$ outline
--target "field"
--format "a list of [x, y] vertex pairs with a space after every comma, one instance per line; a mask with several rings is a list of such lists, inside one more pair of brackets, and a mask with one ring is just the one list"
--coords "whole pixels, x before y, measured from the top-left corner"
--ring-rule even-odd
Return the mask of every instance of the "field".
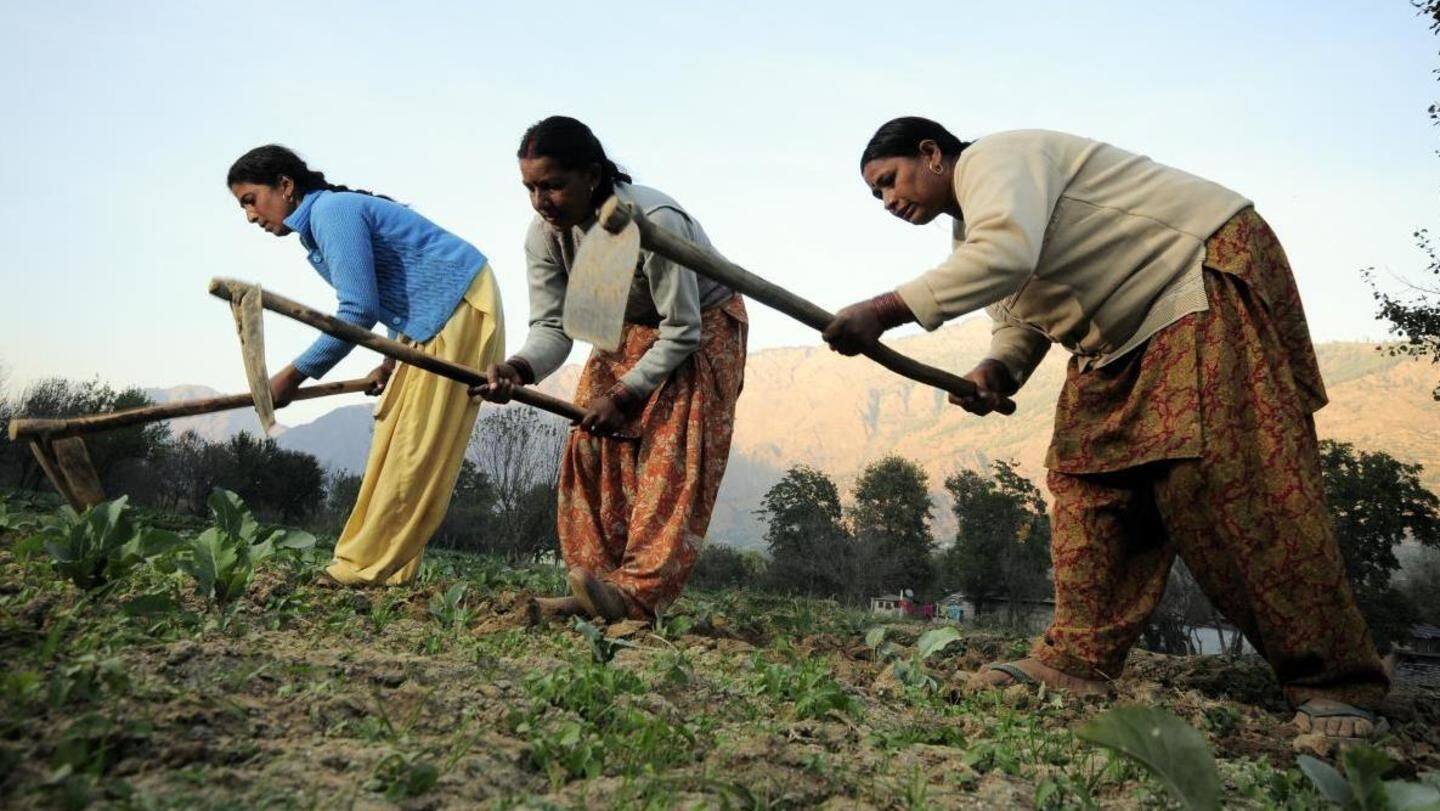
[[[1295, 763], [1289, 714], [1267, 670], [1258, 661], [1168, 657], [1136, 652], [1114, 701], [1035, 694], [1024, 689], [965, 697], [954, 688], [981, 663], [1024, 653], [1025, 639], [961, 628], [959, 639], [924, 657], [916, 644], [930, 626], [893, 622], [880, 637], [875, 619], [826, 602], [734, 592], [688, 594], [653, 630], [625, 622], [606, 628], [529, 625], [525, 595], [559, 593], [563, 580], [555, 566], [514, 567], [484, 558], [431, 553], [413, 587], [360, 591], [327, 590], [311, 583], [327, 550], [222, 515], [215, 523], [130, 509], [132, 523], [168, 529], [85, 571], [27, 540], [56, 513], [43, 499], [0, 499], [0, 782], [0, 804], [9, 807], [225, 808], [670, 807], [765, 808], [1166, 807], [1164, 789], [1138, 765], [1077, 739], [1076, 725], [1117, 704], [1163, 705], [1198, 729], [1215, 749], [1226, 807], [1305, 808], [1323, 804]], [[1394, 777], [1440, 769], [1440, 691], [1401, 686], [1386, 709], [1395, 729], [1378, 747], [1400, 764]], [[236, 565], [218, 540], [227, 531], [249, 539]], [[73, 582], [88, 571], [101, 579], [83, 591]]]

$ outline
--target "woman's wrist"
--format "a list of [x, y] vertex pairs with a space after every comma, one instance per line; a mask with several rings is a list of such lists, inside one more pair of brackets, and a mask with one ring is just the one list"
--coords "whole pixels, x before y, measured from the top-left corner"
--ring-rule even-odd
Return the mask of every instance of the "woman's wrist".
[[916, 320], [915, 316], [897, 292], [892, 291], [874, 297], [870, 302], [883, 328], [887, 330]]

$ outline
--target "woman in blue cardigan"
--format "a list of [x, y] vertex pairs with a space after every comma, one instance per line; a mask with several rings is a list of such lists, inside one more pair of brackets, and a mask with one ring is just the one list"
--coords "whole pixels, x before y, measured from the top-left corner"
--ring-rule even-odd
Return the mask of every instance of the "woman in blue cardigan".
[[[288, 148], [269, 144], [247, 152], [230, 167], [226, 183], [251, 223], [278, 237], [296, 233], [312, 267], [337, 291], [337, 317], [367, 330], [382, 320], [391, 335], [433, 356], [483, 369], [504, 357], [503, 319], [499, 294], [485, 256], [468, 243], [391, 199], [331, 184]], [[444, 517], [478, 411], [464, 385], [409, 366], [386, 362], [374, 371], [374, 393], [382, 395], [367, 464], [356, 505], [339, 538], [327, 577], [338, 585], [388, 585], [408, 583], [416, 574], [424, 547]], [[304, 380], [321, 378], [354, 346], [323, 334], [303, 353], [270, 379], [276, 404], [287, 403]]]

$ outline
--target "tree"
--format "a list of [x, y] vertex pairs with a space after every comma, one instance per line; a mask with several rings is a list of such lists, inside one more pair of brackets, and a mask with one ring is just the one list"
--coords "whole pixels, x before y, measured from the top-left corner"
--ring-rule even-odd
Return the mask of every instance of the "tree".
[[487, 476], [469, 459], [463, 459], [446, 515], [431, 542], [437, 546], [472, 551], [491, 551], [485, 548], [486, 539], [490, 537], [495, 498], [494, 489]]
[[945, 486], [953, 500], [953, 509], [958, 525], [955, 542], [940, 558], [945, 583], [962, 591], [978, 604], [986, 600], [1004, 599], [1015, 605], [1018, 601], [1043, 597], [1050, 592], [1050, 525], [1039, 489], [1030, 481], [1017, 473], [1013, 462], [1000, 460], [993, 463], [991, 476], [987, 477], [973, 471], [961, 471], [947, 478]]
[[[1362, 276], [1371, 287], [1373, 295], [1379, 306], [1379, 317], [1391, 322], [1391, 332], [1402, 337], [1402, 343], [1386, 350], [1393, 354], [1421, 357], [1429, 356], [1434, 363], [1440, 363], [1440, 259], [1426, 229], [1418, 229], [1413, 235], [1418, 246], [1427, 259], [1426, 274], [1435, 277], [1434, 286], [1406, 283], [1413, 293], [1408, 299], [1395, 296], [1381, 290], [1375, 282], [1374, 267], [1361, 270]], [[1430, 19], [1432, 32], [1440, 34], [1440, 0], [1419, 0], [1412, 4]], [[1432, 103], [1427, 110], [1433, 124], [1440, 123], [1440, 104]], [[1436, 400], [1440, 400], [1440, 384], [1431, 393]]]
[[[19, 418], [38, 417], [62, 418], [105, 413], [148, 405], [152, 402], [137, 386], [119, 390], [96, 379], [82, 382], [52, 376], [37, 382], [25, 390], [10, 416]], [[148, 460], [169, 437], [169, 428], [163, 424], [149, 424], [86, 436], [87, 451], [103, 486], [111, 488], [117, 467], [126, 460]], [[21, 489], [34, 489], [42, 486], [44, 475], [29, 448], [22, 443], [5, 442], [0, 451], [12, 481]]]
[[259, 514], [277, 517], [288, 523], [296, 523], [317, 511], [325, 497], [325, 474], [315, 457], [306, 453], [282, 449], [271, 438], [259, 439], [246, 431], [233, 436], [224, 444], [225, 456], [218, 481], [219, 486], [234, 491]]
[[916, 462], [892, 455], [873, 463], [862, 472], [853, 489], [854, 503], [849, 512], [853, 535], [859, 544], [871, 546], [883, 568], [873, 585], [882, 591], [908, 589], [920, 594], [929, 590], [933, 574], [931, 552], [934, 542], [929, 526], [931, 507], [926, 475]]
[[746, 552], [724, 544], [710, 543], [702, 548], [689, 578], [689, 585], [698, 589], [714, 590], [738, 588], [753, 588], [758, 585], [765, 573], [766, 567], [764, 558], [756, 552]]
[[850, 540], [842, 524], [842, 512], [838, 491], [833, 481], [822, 472], [804, 465], [797, 465], [787, 470], [782, 479], [767, 491], [757, 512], [767, 523], [765, 539], [772, 557], [767, 580], [775, 590], [790, 593], [833, 596], [841, 593], [845, 586], [845, 572], [838, 566], [836, 552]]
[[1440, 547], [1440, 498], [1420, 484], [1421, 465], [1404, 463], [1383, 452], [1356, 451], [1353, 445], [1326, 440], [1319, 445], [1327, 500], [1337, 537], [1356, 598], [1376, 640], [1383, 647], [1405, 637], [1409, 625], [1418, 619], [1418, 610], [1391, 584], [1392, 577], [1400, 566], [1395, 550], [1407, 537], [1429, 547]]
[[567, 434], [564, 424], [533, 409], [513, 406], [495, 410], [479, 422], [469, 440], [468, 457], [488, 483], [491, 505], [491, 515], [484, 537], [476, 539], [476, 548], [501, 554], [516, 560], [533, 560], [557, 549], [556, 505], [559, 464]]

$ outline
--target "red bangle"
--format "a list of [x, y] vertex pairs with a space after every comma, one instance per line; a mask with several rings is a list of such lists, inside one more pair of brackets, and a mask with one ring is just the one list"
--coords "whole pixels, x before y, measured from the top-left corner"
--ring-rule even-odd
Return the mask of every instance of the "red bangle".
[[870, 301], [884, 329], [890, 329], [916, 320], [914, 315], [897, 292], [892, 291], [877, 296]]

